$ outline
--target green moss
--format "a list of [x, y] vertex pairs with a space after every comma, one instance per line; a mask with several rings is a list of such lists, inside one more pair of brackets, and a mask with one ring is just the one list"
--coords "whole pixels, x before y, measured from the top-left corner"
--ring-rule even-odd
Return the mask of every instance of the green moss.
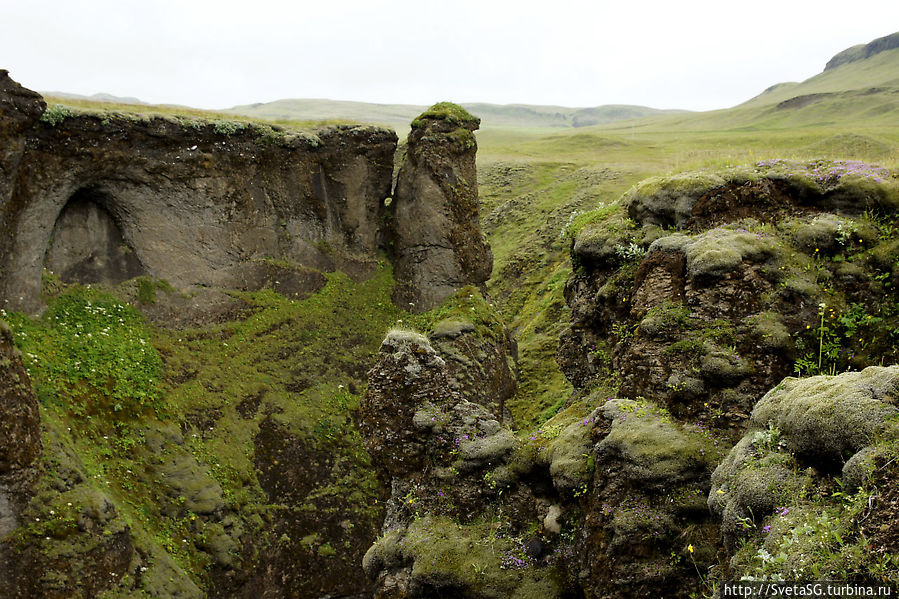
[[787, 354], [793, 349], [793, 342], [791, 334], [787, 328], [783, 323], [780, 316], [777, 312], [768, 311], [757, 314], [750, 319], [751, 333], [760, 340], [762, 346], [770, 350], [779, 352], [783, 354]]
[[649, 485], [671, 485], [694, 473], [710, 469], [720, 455], [714, 440], [698, 431], [692, 430], [672, 422], [670, 415], [663, 409], [648, 403], [621, 399], [616, 399], [605, 404], [602, 409], [604, 416], [612, 421], [612, 430], [597, 446], [597, 453], [618, 456], [626, 465], [623, 475], [634, 481]]
[[745, 260], [763, 262], [776, 256], [781, 246], [779, 240], [765, 233], [754, 233], [741, 228], [716, 228], [696, 236], [676, 235], [661, 238], [652, 244], [651, 250], [668, 251], [678, 251], [686, 256], [688, 274], [694, 278], [721, 278], [731, 272]]
[[424, 126], [426, 120], [430, 119], [439, 120], [445, 120], [449, 122], [460, 126], [478, 124], [480, 119], [472, 115], [461, 106], [450, 102], [440, 102], [433, 105], [413, 120], [412, 125], [413, 129]]
[[470, 285], [462, 288], [444, 300], [441, 306], [409, 320], [418, 329], [432, 332], [436, 331], [438, 326], [446, 326], [446, 322], [467, 322], [474, 326], [474, 334], [501, 342], [505, 339], [505, 325], [501, 317], [492, 304], [488, 303], [476, 287]]
[[887, 367], [870, 367], [860, 372], [848, 372], [835, 377], [820, 376], [803, 379], [788, 378], [782, 387], [772, 390], [761, 399], [753, 411], [751, 425], [760, 428], [771, 424], [780, 430], [790, 451], [815, 459], [822, 463], [842, 463], [857, 451], [870, 444], [874, 437], [885, 425], [887, 418], [897, 413], [897, 408], [884, 402], [896, 401], [888, 399], [896, 397], [899, 384], [899, 366]]
[[424, 587], [458, 593], [463, 588], [467, 595], [517, 597], [523, 599], [549, 599], [560, 596], [564, 588], [563, 577], [554, 566], [540, 566], [523, 552], [522, 538], [497, 529], [492, 520], [482, 520], [469, 525], [461, 525], [442, 517], [425, 516], [412, 522], [405, 530], [392, 532], [379, 539], [366, 555], [362, 565], [369, 574], [411, 563], [413, 582]]
[[598, 208], [582, 213], [574, 213], [565, 229], [565, 235], [572, 239], [577, 238], [583, 229], [589, 225], [596, 225], [602, 223], [614, 215], [623, 213], [622, 205], [614, 204], [603, 205]]

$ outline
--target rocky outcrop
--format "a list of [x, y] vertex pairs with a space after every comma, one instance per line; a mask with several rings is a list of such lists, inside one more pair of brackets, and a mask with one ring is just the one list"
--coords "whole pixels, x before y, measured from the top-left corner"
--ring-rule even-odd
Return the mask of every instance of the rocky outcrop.
[[[709, 476], [720, 456], [716, 440], [704, 426], [678, 424], [665, 411], [644, 400], [610, 399], [585, 419], [574, 424], [589, 441], [587, 450], [593, 469], [580, 484], [582, 518], [576, 550], [581, 585], [587, 597], [689, 596], [697, 590], [696, 568], [704, 570], [714, 563], [717, 523], [705, 509], [704, 500], [709, 488]], [[576, 454], [571, 456], [584, 469], [584, 458]], [[684, 551], [688, 545], [698, 548], [695, 552]]]
[[685, 537], [698, 546], [719, 532], [705, 505], [711, 471], [720, 457], [715, 439], [701, 427], [678, 425], [662, 410], [645, 403], [595, 397], [558, 415], [528, 437], [514, 434], [480, 406], [466, 400], [450, 383], [448, 361], [424, 335], [396, 330], [386, 337], [361, 408], [362, 431], [375, 466], [383, 471], [392, 488], [381, 538], [367, 552], [363, 564], [379, 598], [451, 596], [464, 597], [563, 597], [567, 596], [628, 597], [662, 591], [668, 596], [687, 596], [696, 589], [694, 562], [703, 568], [714, 561], [713, 543], [705, 542], [691, 563], [681, 559]]
[[13, 187], [15, 174], [18, 170], [25, 144], [25, 133], [40, 117], [47, 106], [40, 95], [24, 88], [10, 78], [7, 71], [0, 69], [0, 206], [4, 206], [9, 200]]
[[419, 313], [434, 308], [457, 289], [468, 284], [483, 286], [492, 271], [492, 253], [480, 230], [475, 157], [477, 146], [473, 133], [479, 126], [479, 120], [460, 107], [449, 103], [438, 103], [413, 121], [404, 159], [398, 177], [393, 199], [388, 208], [389, 224], [389, 252], [393, 256], [398, 283], [394, 296], [397, 304]]
[[259, 288], [265, 283], [262, 271], [275, 264], [290, 278], [294, 265], [320, 270], [341, 269], [361, 277], [374, 267], [382, 237], [380, 214], [384, 198], [389, 196], [396, 136], [392, 131], [369, 126], [335, 126], [304, 133], [288, 133], [265, 125], [103, 113], [74, 114], [64, 107], [53, 107], [35, 124], [41, 99], [16, 87], [5, 75], [0, 105], [16, 107], [17, 113], [4, 107], [4, 156], [0, 184], [0, 240], [0, 296], [7, 307], [36, 311], [40, 306], [41, 268], [50, 268], [67, 281], [91, 283], [118, 282], [141, 273], [165, 280], [178, 289], [218, 288]]
[[700, 173], [650, 180], [635, 187], [624, 199], [627, 215], [620, 206], [609, 206], [591, 214], [572, 240], [572, 260], [578, 268], [566, 286], [566, 298], [572, 309], [571, 328], [562, 336], [558, 361], [575, 387], [588, 388], [591, 382], [617, 373], [622, 396], [650, 398], [663, 404], [679, 419], [694, 419], [739, 432], [759, 398], [784, 377], [797, 371], [808, 374], [863, 367], [895, 354], [888, 341], [894, 315], [881, 309], [881, 297], [894, 294], [899, 270], [880, 256], [896, 243], [886, 227], [899, 196], [888, 171], [859, 163], [792, 163], [774, 161], [756, 164], [754, 169], [720, 174]]
[[30, 380], [23, 366], [21, 354], [14, 346], [11, 332], [5, 323], [0, 322], [0, 476], [31, 466], [41, 452], [40, 418], [37, 401], [32, 390]]
[[[389, 333], [381, 347], [381, 358], [369, 375], [369, 387], [361, 406], [361, 431], [375, 466], [383, 473], [391, 489], [382, 536], [367, 552], [362, 565], [375, 586], [375, 598], [452, 596], [456, 597], [515, 596], [556, 597], [566, 585], [557, 577], [559, 563], [550, 559], [552, 549], [528, 531], [527, 526], [546, 514], [551, 502], [539, 496], [553, 493], [552, 486], [526, 485], [521, 477], [535, 464], [515, 435], [483, 407], [465, 399], [464, 390], [452, 387], [446, 361], [423, 335], [399, 330]], [[521, 570], [524, 536], [532, 545], [534, 569]]]
[[[14, 347], [11, 330], [0, 320], [0, 540], [21, 525], [23, 512], [32, 493], [32, 484], [36, 463], [42, 452], [41, 428], [38, 404], [22, 361], [21, 353]], [[10, 550], [6, 543], [0, 543], [0, 571], [6, 573], [12, 569]], [[0, 586], [0, 598], [15, 597], [10, 580], [5, 578]]]
[[[825, 563], [836, 580], [871, 580], [870, 566], [862, 567], [850, 557], [856, 551], [877, 556], [897, 551], [895, 535], [887, 534], [896, 522], [895, 483], [895, 446], [899, 438], [896, 417], [899, 412], [899, 367], [869, 367], [862, 371], [802, 379], [788, 378], [764, 396], [755, 407], [745, 435], [715, 470], [707, 505], [721, 521], [721, 532], [732, 552], [730, 577], [766, 577], [777, 579], [811, 571]], [[827, 561], [828, 555], [841, 554], [847, 558]]]

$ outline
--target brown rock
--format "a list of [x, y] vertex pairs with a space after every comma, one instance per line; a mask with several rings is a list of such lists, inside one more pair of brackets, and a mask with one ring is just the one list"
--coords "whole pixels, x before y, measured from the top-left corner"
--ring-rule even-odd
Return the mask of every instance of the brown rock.
[[376, 267], [378, 247], [384, 241], [380, 216], [384, 198], [389, 196], [397, 134], [385, 129], [366, 126], [334, 126], [303, 133], [275, 130], [264, 125], [113, 114], [71, 114], [35, 123], [44, 104], [39, 96], [12, 83], [4, 73], [0, 81], [0, 125], [3, 129], [0, 163], [0, 294], [6, 308], [40, 311], [41, 268], [48, 267], [67, 281], [86, 283], [117, 282], [143, 273], [167, 281], [177, 289], [256, 287], [266, 282], [249, 280], [246, 264], [265, 260], [322, 271], [341, 269], [354, 276], [365, 276]]
[[0, 321], [0, 475], [30, 466], [41, 453], [40, 418], [37, 401], [31, 387], [30, 379], [25, 371], [19, 351], [14, 347], [11, 330]]
[[399, 306], [409, 306], [416, 312], [426, 311], [437, 306], [456, 290], [467, 284], [483, 285], [492, 271], [492, 252], [482, 235], [479, 220], [477, 179], [475, 159], [477, 146], [473, 133], [479, 126], [479, 120], [460, 107], [449, 103], [439, 103], [413, 121], [405, 159], [399, 173], [393, 201], [388, 208], [391, 223], [388, 235], [390, 250], [395, 262], [397, 283], [394, 299]]

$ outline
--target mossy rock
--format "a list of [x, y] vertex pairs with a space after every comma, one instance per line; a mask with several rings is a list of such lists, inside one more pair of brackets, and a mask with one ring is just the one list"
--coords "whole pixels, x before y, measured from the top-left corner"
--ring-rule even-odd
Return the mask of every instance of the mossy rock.
[[768, 311], [750, 317], [750, 333], [759, 340], [761, 346], [767, 350], [777, 352], [783, 355], [789, 355], [793, 352], [794, 346], [792, 335], [782, 320], [781, 316], [776, 312]]
[[471, 115], [466, 109], [459, 105], [451, 102], [438, 102], [426, 110], [413, 120], [411, 125], [413, 129], [419, 128], [425, 126], [426, 122], [430, 120], [442, 120], [458, 126], [471, 130], [477, 129], [480, 123], [480, 118]]
[[667, 412], [648, 403], [624, 399], [616, 399], [609, 401], [594, 413], [594, 418], [603, 418], [611, 423], [611, 431], [595, 446], [596, 464], [616, 462], [621, 464], [623, 477], [640, 487], [661, 489], [670, 488], [694, 477], [699, 473], [711, 470], [712, 461], [715, 457], [715, 451], [711, 440], [672, 421]]
[[788, 450], [808, 461], [823, 466], [842, 467], [845, 460], [872, 442], [877, 434], [884, 430], [886, 419], [899, 414], [896, 404], [899, 399], [899, 366], [885, 367], [869, 367], [860, 372], [849, 372], [834, 376], [818, 376], [804, 379], [788, 378], [762, 398], [754, 408], [750, 421], [750, 431], [761, 430], [770, 426], [779, 430]]
[[621, 262], [627, 258], [629, 248], [633, 247], [636, 233], [632, 222], [622, 213], [618, 212], [609, 215], [598, 222], [591, 222], [584, 225], [574, 239], [572, 250], [572, 255], [579, 260], [597, 264]]
[[683, 253], [686, 257], [688, 275], [694, 279], [702, 278], [713, 279], [724, 277], [738, 267], [743, 261], [764, 262], [774, 257], [779, 251], [781, 245], [776, 238], [762, 233], [755, 233], [742, 229], [716, 228], [696, 236], [677, 234], [658, 239], [649, 247], [648, 254], [657, 251]]
[[838, 250], [851, 236], [855, 228], [854, 221], [831, 214], [820, 214], [809, 221], [800, 223], [794, 226], [791, 232], [795, 245], [809, 254], [822, 253], [831, 254]]
[[650, 224], [665, 227], [675, 226], [682, 227], [690, 216], [694, 204], [703, 194], [712, 189], [724, 186], [726, 182], [725, 178], [716, 173], [689, 172], [666, 177], [655, 177], [642, 181], [625, 193], [622, 200], [630, 217], [642, 225]]
[[474, 324], [467, 320], [447, 318], [438, 322], [433, 328], [430, 335], [433, 339], [445, 338], [454, 339], [466, 333], [475, 332], [476, 328]]
[[370, 548], [363, 560], [363, 569], [372, 580], [382, 571], [396, 572], [401, 567], [407, 570], [409, 589], [418, 589], [411, 596], [442, 596], [496, 598], [513, 597], [521, 599], [549, 599], [562, 596], [564, 589], [563, 578], [554, 567], [540, 564], [525, 555], [521, 538], [496, 534], [492, 522], [482, 521], [467, 525], [460, 525], [444, 517], [426, 516], [412, 522], [407, 528], [387, 533]]

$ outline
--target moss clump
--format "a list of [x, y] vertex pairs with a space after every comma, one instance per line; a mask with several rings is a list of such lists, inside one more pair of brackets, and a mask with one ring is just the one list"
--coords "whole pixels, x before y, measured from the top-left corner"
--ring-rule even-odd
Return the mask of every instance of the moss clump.
[[449, 102], [439, 102], [430, 107], [413, 120], [411, 125], [413, 129], [419, 128], [425, 125], [427, 120], [444, 120], [450, 123], [464, 128], [468, 131], [473, 125], [475, 129], [480, 122], [479, 118], [472, 115], [464, 108], [457, 104]]
[[648, 403], [622, 399], [608, 401], [600, 410], [603, 417], [613, 423], [610, 432], [596, 447], [597, 458], [606, 461], [613, 458], [624, 463], [624, 476], [628, 479], [649, 487], [666, 488], [689, 479], [697, 473], [711, 470], [711, 466], [719, 455], [713, 440], [697, 431], [690, 430], [673, 422], [665, 410]]
[[777, 312], [770, 311], [766, 311], [750, 317], [750, 333], [759, 339], [762, 346], [769, 350], [776, 351], [784, 355], [788, 355], [792, 352], [793, 346], [793, 339], [788, 329]]
[[750, 422], [750, 429], [762, 429], [770, 424], [780, 430], [789, 451], [820, 464], [842, 464], [846, 459], [871, 443], [875, 435], [884, 428], [886, 419], [899, 413], [895, 405], [899, 400], [899, 366], [885, 367], [870, 367], [860, 372], [849, 372], [836, 376], [818, 376], [805, 379], [790, 378], [764, 396], [754, 408]]
[[619, 203], [603, 205], [593, 210], [582, 213], [574, 213], [565, 229], [565, 236], [571, 239], [576, 239], [584, 228], [590, 225], [597, 225], [605, 221], [614, 215], [619, 214], [623, 214], [624, 210]]
[[476, 287], [469, 285], [462, 288], [444, 300], [440, 307], [420, 315], [410, 320], [418, 329], [429, 331], [435, 334], [441, 331], [445, 334], [451, 322], [468, 323], [459, 326], [466, 329], [470, 326], [474, 329], [469, 332], [482, 337], [487, 337], [496, 341], [501, 341], [505, 339], [506, 333], [505, 325], [501, 317], [492, 304], [488, 303]]
[[72, 118], [73, 114], [72, 110], [68, 107], [60, 104], [55, 105], [47, 108], [41, 116], [40, 121], [48, 124], [54, 127], [60, 124], [68, 118]]
[[778, 239], [763, 233], [754, 233], [741, 228], [716, 228], [696, 236], [677, 234], [658, 239], [650, 246], [649, 251], [677, 251], [686, 255], [688, 275], [694, 278], [721, 278], [731, 272], [745, 260], [762, 262], [775, 256], [780, 246]]
[[554, 565], [539, 563], [524, 552], [522, 538], [496, 527], [491, 520], [481, 520], [469, 525], [460, 525], [445, 517], [425, 516], [412, 522], [406, 529], [390, 532], [376, 542], [365, 555], [363, 566], [370, 578], [382, 570], [393, 570], [407, 564], [411, 569], [411, 583], [422, 588], [434, 589], [436, 594], [451, 593], [455, 596], [516, 597], [523, 599], [550, 599], [562, 595], [564, 588], [563, 576]]

